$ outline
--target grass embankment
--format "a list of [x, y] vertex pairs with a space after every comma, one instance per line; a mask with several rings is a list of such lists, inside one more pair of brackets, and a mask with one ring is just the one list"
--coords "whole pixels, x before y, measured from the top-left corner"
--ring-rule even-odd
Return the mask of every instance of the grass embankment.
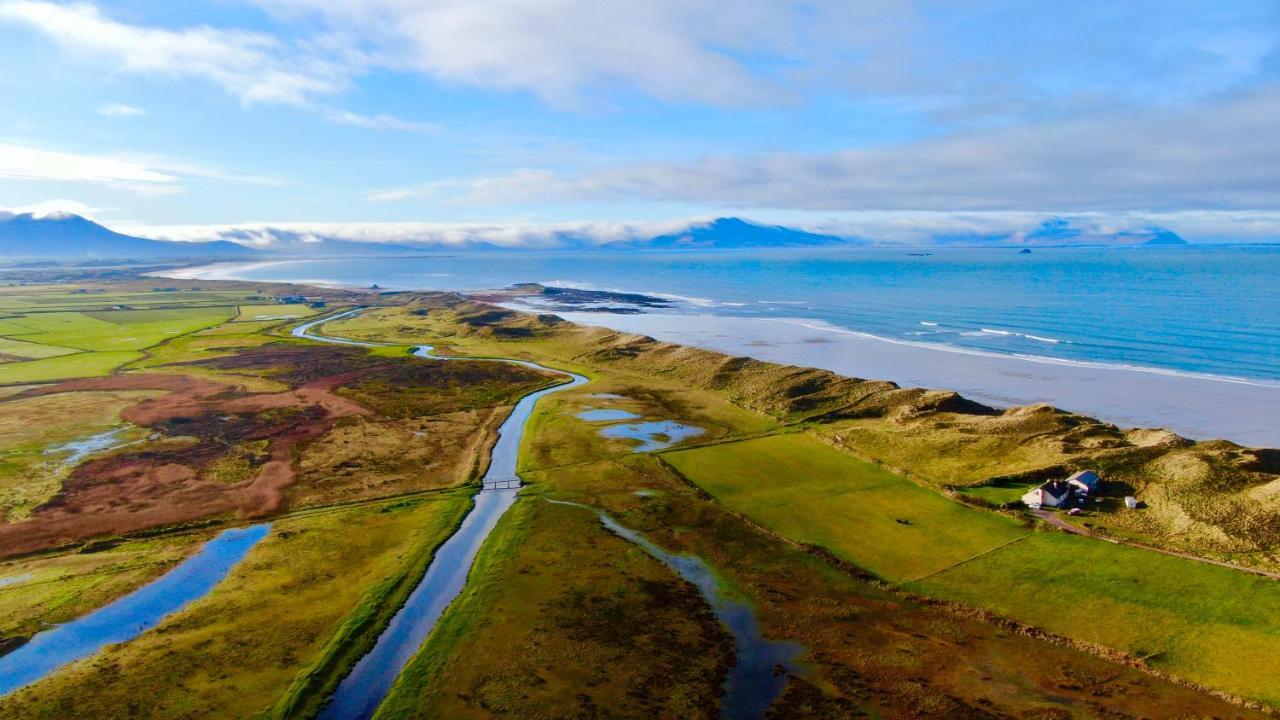
[[377, 715], [380, 720], [396, 718], [573, 717], [589, 716], [714, 718], [721, 669], [729, 660], [729, 639], [692, 589], [642, 552], [604, 530], [592, 514], [577, 508], [556, 506], [529, 495], [510, 510], [484, 545], [462, 594], [448, 610], [421, 651], [408, 666]]
[[1074, 639], [1113, 648], [1146, 660], [1151, 666], [1204, 685], [1269, 703], [1280, 703], [1275, 657], [1280, 657], [1280, 585], [1271, 580], [1215, 566], [1082, 537], [1046, 532], [1028, 533], [1012, 519], [959, 505], [900, 477], [803, 436], [789, 435], [670, 453], [664, 457], [685, 476], [732, 509], [797, 542], [816, 545], [921, 594], [963, 602]]
[[200, 542], [210, 537], [211, 533], [189, 533], [158, 538], [128, 541], [92, 552], [29, 557], [0, 563], [0, 643], [8, 639], [27, 637], [42, 629], [71, 620], [149, 582], [195, 551]]
[[8, 718], [128, 717], [249, 717], [288, 707], [298, 714], [314, 699], [311, 693], [342, 673], [385, 611], [399, 599], [404, 584], [391, 581], [422, 571], [426, 558], [458, 523], [470, 500], [466, 493], [453, 493], [278, 519], [269, 535], [212, 592], [133, 641], [110, 648], [0, 700], [0, 716]]

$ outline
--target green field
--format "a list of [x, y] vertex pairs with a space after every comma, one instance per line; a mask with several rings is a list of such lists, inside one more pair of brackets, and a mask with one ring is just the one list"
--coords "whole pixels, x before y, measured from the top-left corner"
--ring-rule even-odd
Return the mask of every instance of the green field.
[[814, 544], [921, 594], [959, 601], [1077, 640], [1113, 648], [1147, 660], [1151, 665], [1196, 682], [1271, 703], [1280, 702], [1280, 689], [1274, 681], [1280, 671], [1280, 585], [1269, 579], [1221, 567], [1078, 536], [1026, 530], [1010, 517], [963, 506], [876, 466], [867, 464], [803, 435], [785, 435], [664, 454], [664, 458], [681, 473], [729, 507], [800, 543]]
[[1038, 533], [1032, 537], [907, 587], [928, 595], [942, 597], [985, 608], [1058, 634], [1126, 651], [1158, 667], [1203, 684], [1273, 703], [1280, 702], [1280, 689], [1275, 681], [1280, 671], [1280, 583], [1264, 577], [1139, 549], [1064, 534]]
[[888, 579], [902, 582], [932, 573], [1030, 534], [1029, 530], [1010, 518], [969, 508], [882, 469], [835, 450], [807, 435], [789, 434], [668, 453], [663, 456], [671, 465], [733, 510], [749, 516], [798, 541], [823, 546], [850, 561]]
[[172, 337], [192, 332], [224, 322], [233, 316], [236, 309], [232, 306], [153, 310], [119, 310], [111, 311], [34, 313], [8, 318], [0, 328], [0, 336], [31, 342], [94, 351], [118, 351], [143, 349]]
[[141, 352], [129, 351], [117, 352], [85, 352], [31, 361], [0, 364], [0, 384], [48, 382], [55, 380], [98, 376], [107, 374], [124, 364], [142, 357]]
[[[39, 382], [104, 375], [142, 357], [141, 351], [192, 333], [224, 324], [240, 311], [236, 304], [227, 302], [226, 293], [85, 294], [81, 295], [43, 293], [32, 291], [26, 294], [0, 294], [0, 312], [10, 313], [0, 320], [0, 355], [8, 356], [9, 362], [0, 363], [0, 384]], [[139, 307], [136, 297], [165, 307]], [[87, 307], [82, 311], [56, 309], [63, 306], [73, 307], [78, 304]], [[122, 305], [126, 299], [131, 303], [124, 309], [112, 309]], [[193, 302], [182, 306], [179, 301]]]
[[238, 309], [238, 314], [235, 318], [235, 322], [248, 322], [266, 320], [278, 320], [304, 318], [313, 315], [318, 311], [303, 304], [257, 304], [255, 305], [241, 305]]
[[27, 359], [40, 359], [77, 353], [75, 349], [28, 342], [0, 336], [0, 355], [5, 355]]

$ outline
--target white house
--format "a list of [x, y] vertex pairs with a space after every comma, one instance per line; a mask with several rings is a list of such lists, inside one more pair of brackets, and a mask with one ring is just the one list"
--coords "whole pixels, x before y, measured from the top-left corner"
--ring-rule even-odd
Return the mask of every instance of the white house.
[[1058, 507], [1065, 503], [1070, 497], [1072, 492], [1072, 486], [1065, 481], [1057, 480], [1052, 480], [1025, 493], [1022, 497], [1022, 502], [1032, 509], [1037, 510], [1043, 507]]
[[1136, 509], [1138, 505], [1137, 497], [1131, 496], [1126, 496], [1124, 499], [1125, 506], [1129, 509]]

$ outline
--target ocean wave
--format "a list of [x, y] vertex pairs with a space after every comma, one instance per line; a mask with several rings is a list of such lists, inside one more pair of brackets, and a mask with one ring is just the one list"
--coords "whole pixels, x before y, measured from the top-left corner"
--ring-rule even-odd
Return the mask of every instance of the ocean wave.
[[1045, 336], [1006, 330], [989, 328], [981, 328], [976, 331], [969, 331], [961, 332], [960, 335], [964, 337], [981, 337], [986, 336], [1009, 337], [1015, 337], [1048, 344], [1059, 344], [1071, 341], [1065, 341], [1061, 339]]
[[920, 321], [920, 325], [931, 327], [936, 327], [940, 324], [936, 322], [926, 321]]
[[922, 341], [887, 337], [841, 327], [823, 320], [807, 318], [758, 318], [763, 322], [778, 322], [796, 325], [814, 330], [922, 349], [995, 359], [1015, 359], [1043, 364], [1104, 370], [1136, 372], [1165, 376], [1269, 388], [1280, 388], [1280, 381], [1269, 380], [1122, 363], [1071, 359], [1025, 353], [1001, 352], [965, 347], [948, 343]]

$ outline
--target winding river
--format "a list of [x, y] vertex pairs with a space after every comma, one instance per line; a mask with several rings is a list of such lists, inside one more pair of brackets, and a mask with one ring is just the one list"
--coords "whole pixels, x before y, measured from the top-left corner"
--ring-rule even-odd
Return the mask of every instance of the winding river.
[[[474, 506], [456, 533], [441, 545], [424, 576], [368, 654], [359, 660], [318, 716], [325, 720], [362, 720], [373, 716], [403, 669], [414, 656], [448, 605], [460, 594], [482, 542], [515, 501], [520, 483], [516, 473], [519, 447], [524, 428], [539, 398], [588, 383], [588, 378], [523, 360], [491, 358], [454, 358], [435, 355], [430, 346], [418, 346], [413, 355], [439, 360], [503, 362], [561, 374], [572, 378], [568, 382], [531, 393], [520, 400], [499, 429], [490, 464]], [[695, 586], [735, 641], [736, 661], [724, 682], [725, 695], [720, 708], [724, 720], [755, 720], [762, 717], [785, 686], [788, 674], [805, 674], [805, 668], [797, 661], [804, 648], [795, 642], [766, 640], [748, 602], [726, 593], [713, 569], [699, 557], [669, 553], [600, 510], [570, 502], [549, 500], [554, 503], [581, 507], [594, 511], [607, 529], [639, 547]], [[360, 313], [362, 307], [296, 326], [293, 336], [344, 345], [374, 347], [375, 343], [319, 335], [311, 332], [315, 326]], [[697, 433], [702, 429], [669, 424], [645, 424], [641, 430], [669, 435], [672, 440], [643, 445], [637, 451], [656, 449]], [[587, 414], [586, 420], [624, 419], [616, 414]]]
[[[460, 594], [481, 545], [501, 517], [515, 503], [520, 482], [516, 473], [519, 447], [524, 428], [538, 401], [544, 396], [588, 383], [587, 377], [520, 360], [479, 358], [451, 358], [434, 355], [430, 346], [418, 346], [413, 355], [437, 360], [503, 362], [556, 373], [570, 378], [568, 382], [531, 393], [518, 401], [508, 418], [500, 426], [490, 463], [474, 505], [456, 532], [440, 546], [421, 581], [366, 655], [361, 658], [341, 683], [318, 717], [330, 720], [354, 720], [372, 717], [402, 670], [421, 646], [445, 609]], [[311, 329], [321, 324], [357, 314], [357, 309], [303, 324], [293, 330], [293, 336], [337, 344], [371, 347], [377, 344], [314, 334]]]
[[72, 662], [90, 656], [109, 644], [126, 642], [155, 626], [166, 617], [207, 594], [228, 574], [269, 531], [270, 525], [265, 523], [243, 528], [227, 529], [205, 544], [201, 550], [152, 582], [96, 610], [74, 620], [34, 635], [29, 642], [0, 658], [0, 696], [38, 680]]
[[[422, 579], [368, 652], [355, 664], [318, 716], [328, 720], [360, 720], [374, 716], [399, 674], [417, 652], [448, 605], [460, 594], [482, 543], [516, 499], [521, 482], [517, 475], [518, 449], [528, 420], [541, 397], [588, 383], [587, 377], [526, 361], [494, 358], [454, 358], [435, 355], [430, 346], [417, 346], [413, 355], [442, 361], [503, 362], [568, 376], [567, 382], [530, 393], [519, 400], [501, 426], [479, 494], [456, 532], [439, 547]], [[81, 618], [35, 635], [29, 643], [0, 658], [0, 696], [25, 686], [74, 661], [91, 655], [110, 643], [127, 642], [213, 589], [269, 530], [269, 523], [224, 531], [193, 556], [157, 580]], [[723, 595], [713, 570], [699, 558], [668, 553], [606, 514], [596, 510], [606, 528], [637, 545], [695, 585], [736, 640], [738, 661], [726, 679], [723, 718], [759, 718], [785, 684], [785, 676], [775, 671], [778, 666], [796, 673], [795, 659], [802, 649], [794, 643], [765, 641], [751, 609], [745, 602]], [[374, 347], [381, 344], [313, 334], [314, 327], [363, 312], [363, 307], [303, 323], [291, 330], [294, 337], [347, 346]]]

